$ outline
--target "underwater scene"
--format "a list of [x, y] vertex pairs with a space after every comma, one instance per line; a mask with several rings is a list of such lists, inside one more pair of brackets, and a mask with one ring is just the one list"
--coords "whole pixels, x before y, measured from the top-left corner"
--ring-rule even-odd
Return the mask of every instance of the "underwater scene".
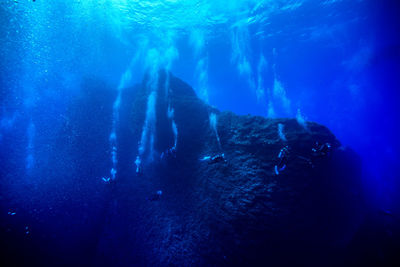
[[399, 162], [400, 66], [400, 2], [395, 0], [72, 0], [65, 1], [25, 0], [0, 0], [0, 266], [332, 266], [400, 266], [400, 166]]

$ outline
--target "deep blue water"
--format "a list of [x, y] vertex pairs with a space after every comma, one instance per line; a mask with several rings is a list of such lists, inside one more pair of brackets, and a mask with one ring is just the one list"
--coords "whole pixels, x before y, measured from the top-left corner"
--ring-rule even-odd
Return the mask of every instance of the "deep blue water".
[[[30, 207], [29, 198], [40, 199], [42, 195], [30, 196], [21, 195], [25, 188], [38, 186], [40, 179], [49, 180], [49, 189], [63, 172], [68, 172], [68, 156], [45, 178], [35, 175], [49, 160], [49, 145], [56, 139], [71, 101], [82, 93], [84, 81], [92, 79], [100, 81], [100, 85], [114, 90], [111, 96], [120, 89], [142, 82], [143, 74], [152, 70], [165, 68], [192, 86], [199, 97], [219, 109], [232, 111], [239, 114], [251, 114], [274, 118], [300, 116], [328, 127], [342, 143], [354, 149], [362, 158], [364, 175], [363, 179], [368, 205], [400, 216], [399, 195], [399, 140], [398, 135], [400, 88], [400, 14], [398, 1], [350, 0], [267, 0], [263, 1], [247, 0], [227, 1], [185, 0], [132, 1], [114, 0], [49, 1], [3, 0], [0, 5], [0, 179], [14, 179], [19, 182], [0, 187], [1, 211], [5, 216], [19, 205]], [[109, 116], [110, 128], [104, 130], [105, 136], [109, 136], [114, 114], [103, 114]], [[110, 165], [110, 155], [105, 155], [104, 160]], [[46, 187], [41, 192], [46, 196]]]

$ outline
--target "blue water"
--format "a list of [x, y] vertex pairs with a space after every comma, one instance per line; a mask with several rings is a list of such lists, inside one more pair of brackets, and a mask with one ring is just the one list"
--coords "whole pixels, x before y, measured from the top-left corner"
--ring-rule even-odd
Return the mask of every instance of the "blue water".
[[[29, 206], [20, 193], [20, 187], [35, 187], [40, 179], [57, 180], [58, 175], [68, 169], [56, 169], [45, 178], [36, 176], [34, 172], [49, 162], [49, 144], [53, 142], [62, 126], [71, 100], [82, 94], [82, 83], [93, 78], [116, 92], [113, 113], [109, 115], [110, 127], [104, 130], [113, 152], [104, 156], [111, 171], [93, 179], [115, 179], [117, 150], [115, 128], [118, 123], [122, 89], [142, 81], [144, 73], [156, 74], [159, 69], [166, 69], [192, 86], [200, 98], [221, 110], [230, 110], [238, 114], [252, 114], [273, 118], [296, 117], [326, 125], [343, 144], [352, 147], [362, 158], [364, 175], [363, 184], [369, 205], [400, 215], [399, 202], [399, 153], [400, 145], [398, 135], [400, 88], [400, 14], [398, 1], [350, 0], [238, 0], [234, 1], [178, 0], [133, 1], [127, 0], [86, 0], [56, 1], [2, 0], [0, 4], [0, 161], [9, 163], [0, 165], [2, 179], [17, 179], [25, 181], [14, 186], [0, 188], [1, 198], [11, 205], [2, 207], [2, 212], [13, 212], [12, 203]], [[136, 149], [138, 167], [145, 149], [152, 150], [152, 136], [145, 135]], [[145, 127], [153, 127], [151, 109], [149, 107]], [[149, 99], [148, 107], [155, 104]]]

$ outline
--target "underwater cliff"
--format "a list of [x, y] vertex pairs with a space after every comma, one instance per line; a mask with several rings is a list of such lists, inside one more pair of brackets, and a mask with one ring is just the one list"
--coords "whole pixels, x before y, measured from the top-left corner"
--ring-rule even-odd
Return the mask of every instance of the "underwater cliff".
[[[277, 266], [299, 264], [310, 266], [335, 266], [349, 263], [348, 246], [357, 232], [364, 214], [364, 205], [361, 181], [361, 162], [357, 154], [341, 144], [327, 128], [316, 123], [290, 118], [274, 119], [248, 115], [239, 115], [226, 111], [222, 112], [199, 99], [190, 86], [169, 72], [162, 70], [157, 75], [145, 76], [142, 83], [122, 90], [120, 97], [103, 83], [92, 78], [82, 82], [83, 92], [70, 102], [61, 130], [44, 150], [50, 155], [35, 174], [42, 178], [33, 186], [24, 186], [20, 193], [31, 201], [20, 203], [11, 198], [2, 200], [15, 208], [17, 215], [2, 220], [2, 245], [7, 245], [2, 258], [17, 265], [114, 266], [266, 266]], [[2, 179], [2, 191], [22, 183], [26, 182], [18, 179]], [[30, 233], [29, 237], [19, 231], [26, 224]], [[115, 127], [111, 124], [113, 113], [118, 122]], [[48, 178], [55, 174], [61, 177], [56, 181]]]

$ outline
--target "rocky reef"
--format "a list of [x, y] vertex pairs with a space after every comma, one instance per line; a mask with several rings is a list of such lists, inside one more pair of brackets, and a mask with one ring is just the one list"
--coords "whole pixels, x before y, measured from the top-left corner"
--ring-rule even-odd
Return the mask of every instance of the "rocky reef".
[[30, 192], [34, 205], [43, 206], [27, 217], [37, 234], [33, 234], [27, 245], [34, 252], [36, 245], [41, 244], [41, 252], [35, 252], [31, 262], [102, 266], [279, 266], [290, 264], [313, 266], [344, 264], [345, 260], [344, 250], [357, 230], [362, 214], [361, 165], [359, 158], [351, 149], [344, 147], [326, 127], [312, 122], [301, 125], [294, 119], [272, 119], [249, 115], [240, 116], [228, 111], [222, 112], [200, 100], [191, 87], [168, 72], [160, 71], [155, 78], [145, 77], [141, 85], [125, 89], [122, 93], [117, 133], [117, 171], [115, 180], [102, 180], [110, 171], [110, 156], [112, 152], [109, 141], [114, 94], [92, 81], [80, 98], [71, 104], [66, 121], [52, 147], [49, 167], [40, 171], [42, 177], [52, 177], [56, 168], [60, 177], [57, 181], [49, 179], [40, 180]]
[[[115, 229], [124, 229], [123, 234], [145, 252], [134, 256], [144, 264], [157, 265], [195, 266], [260, 264], [307, 263], [318, 262], [350, 240], [359, 222], [362, 202], [360, 160], [354, 152], [344, 147], [326, 127], [310, 122], [302, 126], [294, 119], [270, 119], [254, 116], [239, 116], [229, 112], [221, 112], [198, 99], [192, 88], [171, 74], [160, 71], [157, 89], [148, 87], [149, 78], [145, 78], [142, 86], [126, 93], [132, 94], [122, 99], [132, 99], [123, 113], [130, 115], [120, 132], [129, 143], [120, 145], [130, 148], [130, 152], [123, 152], [119, 161], [127, 164], [121, 168], [129, 171], [122, 173], [115, 182], [114, 197], [119, 204], [107, 227], [109, 235], [107, 239], [112, 241]], [[153, 128], [154, 146], [143, 158], [140, 172], [136, 174], [133, 159], [137, 153], [135, 144], [140, 143], [146, 121], [146, 105], [150, 94], [157, 94], [155, 106], [155, 119]], [[316, 155], [313, 151], [317, 143], [332, 145], [328, 154]], [[163, 193], [157, 201], [146, 201], [143, 193], [150, 195], [160, 189]], [[177, 142], [175, 147], [172, 120], [177, 125]], [[284, 164], [279, 157], [280, 151], [287, 147]], [[285, 165], [284, 170], [276, 172], [274, 165]], [[124, 257], [133, 257], [130, 249]], [[115, 247], [120, 242], [116, 238]], [[167, 151], [173, 149], [173, 154]]]

